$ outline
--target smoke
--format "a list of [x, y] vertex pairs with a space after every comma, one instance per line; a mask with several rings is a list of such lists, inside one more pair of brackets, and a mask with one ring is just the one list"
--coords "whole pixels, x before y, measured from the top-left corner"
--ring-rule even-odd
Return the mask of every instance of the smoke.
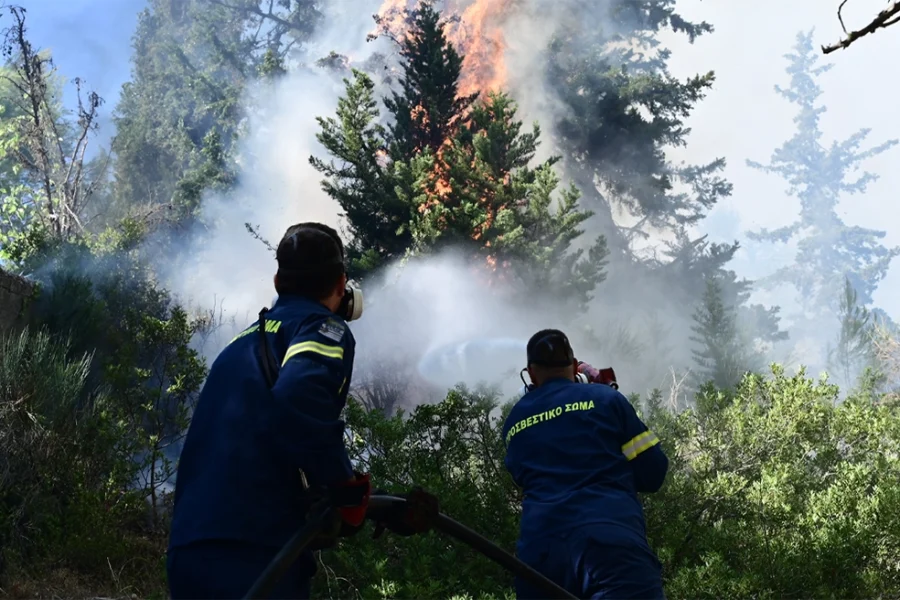
[[[583, 316], [530, 311], [527, 296], [511, 303], [508, 292], [481, 284], [463, 257], [450, 253], [390, 265], [377, 281], [367, 282], [365, 315], [351, 326], [358, 341], [354, 380], [365, 383], [403, 366], [404, 389], [394, 391], [413, 404], [439, 395], [449, 386], [448, 372], [465, 384], [498, 383], [505, 395], [520, 388], [516, 367], [524, 366], [524, 341], [540, 328], [559, 327], [569, 334], [578, 357], [600, 366], [615, 366], [624, 389], [637, 392], [666, 385], [673, 364], [680, 370], [691, 363], [691, 310], [685, 303], [695, 297], [648, 270], [631, 264], [614, 265], [614, 279], [597, 287], [597, 298]], [[287, 76], [272, 83], [260, 83], [246, 93], [248, 115], [239, 158], [241, 172], [238, 187], [225, 194], [209, 194], [203, 201], [203, 227], [187, 235], [180, 261], [163, 273], [164, 282], [184, 303], [207, 308], [212, 304], [220, 322], [232, 321], [207, 339], [201, 351], [210, 362], [235, 333], [254, 321], [260, 308], [273, 303], [275, 262], [271, 250], [247, 232], [247, 222], [267, 241], [275, 245], [289, 225], [301, 221], [321, 221], [341, 230], [340, 207], [320, 189], [321, 175], [308, 164], [309, 155], [329, 158], [315, 137], [319, 129], [316, 116], [331, 117], [345, 88], [335, 72], [309, 65], [333, 51], [348, 57], [354, 67], [379, 54], [396, 58], [396, 49], [384, 38], [368, 43], [365, 35], [374, 29], [373, 14], [410, 5], [405, 1], [343, 0], [327, 5], [325, 19], [308, 48], [304, 66], [292, 68]], [[632, 24], [613, 19], [606, 6], [584, 0], [510, 2], [506, 0], [447, 1], [436, 6], [485, 20], [475, 27], [460, 26], [449, 36], [465, 55], [480, 43], [470, 32], [501, 28], [503, 45], [493, 33], [474, 55], [503, 63], [503, 68], [486, 71], [490, 88], [502, 83], [519, 105], [518, 117], [527, 124], [537, 121], [544, 131], [536, 162], [561, 151], [553, 138], [553, 126], [569, 110], [547, 79], [547, 44], [561, 35], [568, 47], [597, 51], [586, 44], [602, 29], [604, 40], [633, 31]], [[643, 245], [658, 250], [666, 238], [645, 227]], [[604, 233], [591, 221], [579, 244]], [[640, 42], [623, 35], [619, 44], [638, 51]], [[616, 224], [627, 225], [628, 215], [615, 214]]]
[[502, 394], [509, 395], [522, 388], [518, 370], [525, 366], [525, 343], [536, 330], [550, 327], [563, 328], [571, 321], [570, 315], [534, 309], [526, 297], [516, 297], [511, 289], [504, 289], [479, 279], [477, 268], [456, 252], [448, 251], [438, 255], [416, 258], [390, 266], [378, 282], [373, 283], [364, 318], [352, 327], [358, 341], [356, 362], [364, 380], [378, 375], [384, 362], [406, 365], [408, 376], [418, 380], [415, 389], [428, 395], [423, 388], [440, 393], [460, 382], [472, 388], [481, 384], [497, 386]]
[[[271, 249], [246, 230], [249, 223], [267, 243], [275, 245], [289, 226], [299, 221], [319, 221], [341, 230], [341, 208], [321, 190], [321, 176], [308, 162], [310, 155], [329, 158], [315, 137], [320, 128], [315, 118], [332, 116], [344, 88], [340, 78], [327, 69], [308, 66], [333, 51], [348, 57], [355, 66], [378, 54], [397, 56], [388, 39], [366, 42], [366, 34], [374, 28], [372, 17], [382, 6], [376, 0], [345, 0], [330, 4], [323, 24], [307, 48], [306, 65], [292, 68], [286, 76], [273, 82], [262, 82], [246, 92], [248, 115], [238, 157], [240, 172], [238, 186], [226, 193], [210, 193], [203, 199], [201, 226], [187, 236], [177, 260], [160, 269], [160, 279], [181, 302], [214, 316], [219, 327], [197, 343], [209, 364], [236, 333], [255, 321], [259, 309], [274, 302], [272, 278], [276, 267]], [[653, 350], [634, 337], [661, 333], [650, 325], [668, 321], [664, 290], [644, 281], [629, 290], [605, 290], [585, 316], [532, 310], [527, 295], [510, 299], [513, 292], [481, 283], [462, 256], [449, 252], [390, 265], [377, 281], [367, 282], [364, 318], [350, 325], [358, 342], [353, 381], [360, 385], [401, 369], [403, 382], [390, 392], [404, 397], [405, 403], [417, 403], [442, 396], [453, 380], [473, 386], [483, 383], [499, 385], [504, 396], [522, 389], [517, 370], [525, 365], [524, 342], [537, 330], [554, 326], [568, 332], [578, 357], [602, 367], [613, 364], [630, 389], [660, 384], [648, 375], [657, 356], [666, 361], [661, 343]], [[479, 51], [483, 59], [505, 62], [503, 82], [520, 105], [520, 117], [527, 123], [537, 120], [545, 132], [537, 161], [557, 152], [547, 132], [561, 115], [561, 104], [544, 80], [546, 48], [551, 36], [567, 26], [573, 36], [606, 18], [595, 6], [571, 1], [562, 6], [534, 0], [504, 11], [500, 1], [492, 11], [476, 10], [480, 0], [451, 6], [457, 13], [487, 19], [480, 27], [456, 30], [464, 54], [480, 41], [464, 34], [502, 25], [507, 48], [488, 46]], [[597, 232], [587, 231], [583, 237], [593, 239]], [[503, 53], [493, 57], [484, 53], [491, 50]]]
[[[202, 205], [201, 225], [188, 236], [178, 263], [163, 271], [161, 278], [176, 297], [187, 303], [207, 310], [212, 302], [219, 324], [232, 320], [232, 326], [221, 328], [207, 340], [201, 351], [210, 362], [238, 330], [248, 326], [263, 306], [270, 306], [275, 295], [273, 278], [276, 268], [272, 249], [290, 225], [303, 221], [319, 221], [340, 230], [342, 224], [339, 205], [321, 189], [319, 175], [309, 163], [310, 155], [324, 156], [325, 152], [315, 137], [319, 129], [316, 116], [331, 116], [344, 89], [341, 81], [326, 70], [300, 67], [274, 82], [262, 82], [247, 91], [245, 103], [249, 108], [246, 129], [237, 160], [240, 170], [238, 186], [226, 193], [207, 194]], [[376, 2], [334, 2], [328, 14], [327, 25], [313, 41], [313, 49], [327, 49], [353, 56], [361, 56], [378, 49], [378, 44], [365, 45], [365, 30]], [[258, 234], [262, 241], [246, 230], [248, 223]]]

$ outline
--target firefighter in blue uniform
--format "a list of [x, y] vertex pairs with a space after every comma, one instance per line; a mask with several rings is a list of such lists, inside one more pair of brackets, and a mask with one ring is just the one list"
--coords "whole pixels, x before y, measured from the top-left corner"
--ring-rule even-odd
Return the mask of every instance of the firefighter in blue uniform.
[[[346, 400], [353, 369], [355, 340], [346, 322], [361, 316], [362, 298], [358, 290], [348, 286], [341, 240], [333, 229], [318, 223], [302, 223], [288, 229], [277, 250], [278, 269], [274, 281], [278, 299], [270, 311], [261, 313], [260, 322], [241, 332], [214, 361], [196, 406], [182, 452], [177, 475], [167, 567], [172, 598], [242, 598], [277, 553], [304, 522], [304, 486], [357, 486], [359, 506], [340, 509], [345, 525], [342, 535], [350, 535], [361, 527], [370, 490], [368, 476], [354, 473], [343, 441], [344, 424], [339, 417]], [[311, 552], [304, 553], [272, 593], [276, 598], [309, 598], [311, 577], [317, 569]]]
[[[661, 564], [647, 542], [643, 509], [637, 494], [655, 492], [662, 486], [669, 463], [656, 437], [638, 417], [628, 399], [608, 385], [576, 383], [577, 362], [567, 337], [561, 331], [549, 329], [536, 333], [527, 344], [528, 372], [533, 383], [508, 416], [502, 431], [507, 445], [506, 467], [524, 495], [517, 553], [521, 560], [579, 598], [664, 599], [661, 577]], [[517, 579], [516, 590], [518, 599], [540, 599], [543, 594]]]

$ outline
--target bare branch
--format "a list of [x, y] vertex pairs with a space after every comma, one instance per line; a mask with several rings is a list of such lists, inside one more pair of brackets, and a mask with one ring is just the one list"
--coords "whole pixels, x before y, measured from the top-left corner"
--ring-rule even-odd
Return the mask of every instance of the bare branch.
[[843, 0], [839, 6], [837, 13], [838, 19], [841, 25], [843, 31], [845, 35], [848, 34], [843, 18], [842, 13], [844, 7], [849, 0]]
[[838, 12], [838, 18], [846, 35], [844, 39], [830, 45], [823, 45], [822, 50], [825, 55], [841, 49], [845, 49], [860, 38], [873, 33], [879, 29], [888, 27], [900, 22], [900, 0], [895, 0], [886, 8], [879, 13], [869, 24], [862, 28], [848, 33], [844, 24], [841, 12], [848, 0], [842, 0]]
[[11, 62], [11, 74], [2, 76], [17, 90], [23, 115], [15, 120], [20, 142], [15, 150], [15, 155], [31, 180], [36, 183], [34, 192], [43, 197], [34, 203], [42, 207], [37, 216], [52, 232], [55, 237], [64, 239], [71, 236], [84, 233], [85, 229], [80, 215], [97, 182], [86, 182], [86, 170], [85, 159], [90, 132], [97, 130], [98, 109], [103, 101], [95, 92], [88, 93], [86, 103], [81, 93], [83, 83], [77, 77], [74, 81], [78, 94], [77, 119], [73, 122], [64, 121], [51, 89], [53, 62], [51, 58], [43, 56], [29, 42], [26, 35], [25, 10], [11, 6], [10, 11], [14, 18], [14, 24], [3, 32], [3, 49], [5, 57]]

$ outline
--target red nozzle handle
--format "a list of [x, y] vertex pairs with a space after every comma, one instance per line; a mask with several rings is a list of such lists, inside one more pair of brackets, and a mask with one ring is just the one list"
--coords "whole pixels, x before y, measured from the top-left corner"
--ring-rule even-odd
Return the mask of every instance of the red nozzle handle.
[[590, 383], [599, 383], [611, 386], [618, 391], [619, 388], [616, 380], [616, 376], [613, 368], [598, 369], [585, 362], [581, 361], [578, 364], [578, 372], [584, 374], [588, 379]]

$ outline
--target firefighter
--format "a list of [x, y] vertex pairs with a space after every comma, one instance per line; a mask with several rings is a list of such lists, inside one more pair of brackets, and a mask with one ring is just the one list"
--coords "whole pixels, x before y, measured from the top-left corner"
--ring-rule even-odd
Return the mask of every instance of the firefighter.
[[[521, 560], [579, 598], [663, 599], [661, 564], [647, 542], [642, 505], [636, 493], [654, 493], [661, 487], [668, 469], [668, 460], [655, 436], [640, 419], [628, 399], [609, 385], [576, 383], [577, 361], [565, 333], [549, 329], [537, 332], [527, 343], [527, 370], [532, 382], [505, 421], [503, 433], [507, 448], [505, 466], [524, 495], [517, 553]], [[516, 580], [517, 599], [537, 599], [543, 595], [523, 581]]]
[[[278, 297], [272, 309], [231, 341], [213, 362], [196, 407], [180, 459], [174, 495], [174, 507], [167, 561], [171, 598], [242, 598], [291, 536], [304, 524], [305, 483], [311, 486], [335, 486], [359, 499], [355, 506], [340, 509], [345, 526], [341, 535], [351, 535], [362, 526], [370, 490], [369, 477], [354, 472], [343, 441], [344, 423], [338, 418], [345, 404], [353, 368], [355, 340], [346, 322], [362, 315], [362, 293], [347, 284], [342, 242], [334, 230], [319, 223], [302, 223], [289, 228], [276, 251], [278, 269], [273, 281]], [[310, 580], [317, 569], [311, 552], [306, 550], [273, 592], [273, 598], [310, 598]]]

